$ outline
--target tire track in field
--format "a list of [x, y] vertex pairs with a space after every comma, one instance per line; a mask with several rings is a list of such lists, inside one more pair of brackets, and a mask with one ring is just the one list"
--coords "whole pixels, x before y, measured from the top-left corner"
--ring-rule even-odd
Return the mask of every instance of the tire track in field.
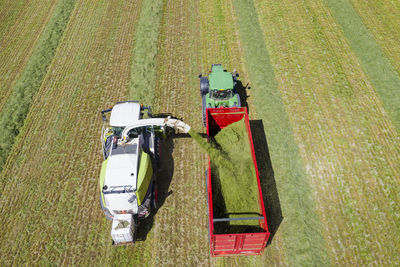
[[[17, 13], [13, 23], [4, 33], [0, 35], [0, 93], [2, 96], [0, 99], [0, 112], [2, 109], [12, 91], [13, 84], [22, 72], [26, 63], [31, 55], [39, 37], [43, 31], [53, 12], [56, 2], [55, 0], [48, 0], [37, 3], [22, 3], [25, 1], [21, 1], [23, 7], [19, 14]], [[0, 14], [0, 17], [7, 16], [10, 14]], [[13, 7], [18, 11], [19, 6]], [[4, 8], [3, 13], [8, 8]]]
[[[59, 50], [33, 107], [22, 135], [13, 154], [5, 174], [14, 177], [8, 182], [8, 187], [14, 186], [17, 180], [19, 189], [13, 201], [15, 207], [21, 206], [23, 211], [18, 213], [5, 211], [19, 221], [29, 221], [28, 227], [32, 228], [32, 233], [18, 236], [19, 248], [13, 248], [16, 253], [15, 264], [27, 259], [42, 264], [55, 263], [68, 265], [84, 263], [105, 262], [102, 258], [110, 247], [109, 224], [104, 218], [98, 206], [98, 176], [101, 157], [99, 139], [101, 124], [99, 113], [100, 109], [119, 100], [125, 95], [130, 70], [129, 66], [132, 50], [132, 41], [138, 5], [134, 4], [126, 4], [122, 1], [116, 2], [99, 1], [95, 3], [80, 2], [75, 10], [63, 43]], [[7, 239], [19, 233], [14, 225], [12, 230]], [[37, 187], [30, 186], [27, 178], [36, 180]], [[0, 203], [11, 203], [4, 193]], [[24, 166], [20, 169], [12, 167], [11, 163]], [[32, 201], [39, 192], [39, 197], [36, 201]], [[29, 254], [22, 254], [25, 249]], [[31, 245], [27, 241], [28, 235]]]
[[[284, 92], [300, 147], [316, 192], [321, 218], [325, 225], [325, 236], [329, 243], [331, 258], [338, 263], [358, 264], [372, 255], [374, 260], [382, 260], [380, 255], [390, 253], [390, 249], [383, 248], [379, 245], [375, 250], [376, 239], [386, 244], [394, 241], [385, 241], [381, 233], [375, 236], [377, 225], [391, 225], [392, 218], [389, 214], [395, 214], [397, 208], [393, 204], [395, 188], [392, 179], [398, 172], [391, 162], [395, 161], [399, 154], [395, 146], [387, 146], [387, 140], [397, 140], [395, 130], [384, 114], [371, 85], [365, 82], [366, 78], [356, 59], [349, 51], [326, 11], [318, 1], [307, 1], [302, 4], [284, 3], [285, 8], [279, 8], [271, 3], [263, 5], [272, 7], [270, 13], [265, 12], [263, 17], [268, 25], [263, 29], [278, 29], [265, 31], [265, 36], [270, 36], [271, 48], [274, 52], [279, 80]], [[377, 215], [374, 210], [388, 200], [389, 208], [385, 205], [383, 214]], [[347, 92], [341, 92], [336, 89], [348, 87]], [[382, 186], [382, 179], [388, 185], [389, 189]]]

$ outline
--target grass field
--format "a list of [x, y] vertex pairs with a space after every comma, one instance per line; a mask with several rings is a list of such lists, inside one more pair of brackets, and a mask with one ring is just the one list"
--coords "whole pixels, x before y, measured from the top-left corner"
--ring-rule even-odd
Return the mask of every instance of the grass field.
[[[394, 266], [399, 263], [400, 239], [400, 141], [397, 112], [399, 105], [399, 37], [398, 30], [400, 5], [395, 1], [340, 0], [341, 4], [350, 6], [345, 13], [331, 0], [290, 1], [254, 0], [209, 0], [111, 1], [77, 0], [68, 18], [53, 56], [49, 59], [36, 91], [26, 91], [33, 96], [13, 144], [0, 174], [0, 240], [0, 265], [57, 265], [178, 266], [375, 265]], [[100, 111], [123, 99], [139, 100], [152, 106], [154, 113], [169, 113], [184, 120], [196, 131], [203, 133], [198, 79], [197, 75], [208, 71], [212, 63], [220, 63], [229, 71], [238, 70], [246, 97], [242, 95], [251, 119], [260, 126], [253, 133], [253, 140], [265, 135], [268, 146], [256, 146], [261, 156], [260, 168], [267, 178], [263, 186], [273, 238], [261, 256], [210, 258], [207, 234], [208, 224], [204, 174], [207, 156], [191, 138], [181, 135], [163, 142], [163, 160], [160, 173], [160, 209], [140, 226], [139, 241], [133, 246], [112, 247], [110, 236], [110, 222], [106, 220], [99, 206], [98, 177], [102, 161], [100, 139], [101, 124]], [[44, 39], [57, 5], [65, 1], [0, 1], [0, 87], [1, 93], [0, 110], [10, 103], [10, 96], [17, 80], [34, 59], [34, 50], [46, 51], [38, 40]], [[387, 71], [383, 74], [374, 62]], [[3, 111], [4, 125], [9, 125]], [[350, 17], [357, 20], [349, 26]]]
[[0, 92], [2, 96], [0, 100], [0, 112], [12, 91], [13, 84], [22, 72], [26, 63], [31, 55], [40, 35], [48, 22], [56, 1], [50, 0], [48, 1], [35, 2], [25, 1], [2, 1], [0, 5], [0, 16], [1, 20], [0, 25], [0, 47], [2, 48], [0, 52]]
[[[23, 124], [35, 95], [41, 85], [58, 47], [69, 19], [70, 14], [75, 4], [76, 0], [62, 0], [55, 5], [53, 13], [43, 30], [43, 34], [39, 38], [35, 47], [21, 74], [15, 82], [11, 89], [5, 88], [4, 97], [6, 100], [4, 107], [0, 106], [1, 113], [0, 118], [0, 170], [1, 170], [17, 135], [18, 135]], [[50, 7], [47, 11], [53, 11]], [[14, 48], [18, 45], [17, 43]]]

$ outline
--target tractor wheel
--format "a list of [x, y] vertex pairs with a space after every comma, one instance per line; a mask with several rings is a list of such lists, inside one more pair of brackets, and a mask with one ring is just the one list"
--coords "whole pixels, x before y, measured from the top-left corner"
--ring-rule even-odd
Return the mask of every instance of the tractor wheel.
[[237, 94], [238, 104], [237, 102], [237, 107], [241, 107], [241, 103], [240, 96], [241, 95]]
[[206, 95], [209, 91], [209, 81], [207, 77], [201, 77], [200, 80], [200, 94], [201, 96]]
[[206, 126], [206, 95], [203, 95], [202, 98], [202, 114], [203, 124], [205, 128]]

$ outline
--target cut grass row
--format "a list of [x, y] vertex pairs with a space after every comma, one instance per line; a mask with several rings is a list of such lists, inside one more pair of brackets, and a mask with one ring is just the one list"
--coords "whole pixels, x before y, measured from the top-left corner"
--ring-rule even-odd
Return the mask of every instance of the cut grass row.
[[316, 213], [315, 202], [297, 145], [293, 137], [293, 132], [278, 86], [266, 47], [256, 11], [252, 1], [244, 1], [238, 0], [233, 2], [238, 20], [238, 27], [249, 77], [253, 86], [255, 99], [253, 101], [258, 117], [263, 119], [264, 127], [268, 143], [271, 160], [274, 171], [284, 218], [282, 227], [286, 257], [290, 265], [324, 265], [329, 264], [325, 246], [325, 242], [321, 234], [321, 224]]
[[[377, 42], [353, 7], [349, 0], [325, 0], [324, 2], [329, 8], [336, 21], [341, 28], [349, 43], [352, 49], [359, 59], [361, 64], [364, 69], [366, 74], [383, 102], [383, 106], [391, 118], [399, 133], [400, 133], [400, 72], [395, 69]], [[398, 42], [395, 46], [398, 47]]]
[[[399, 168], [395, 165], [399, 158], [399, 138], [390, 120], [384, 112], [380, 102], [360, 63], [326, 7], [320, 1], [305, 1], [301, 3], [290, 1], [279, 2], [259, 0], [256, 2], [265, 39], [271, 53], [277, 79], [294, 131], [316, 198], [319, 215], [323, 224], [323, 232], [331, 262], [338, 264], [346, 264], [361, 265], [374, 262], [389, 264], [395, 262], [395, 252], [397, 243], [398, 229], [394, 223], [399, 214], [398, 199], [398, 184]], [[388, 230], [391, 234], [385, 235]]]
[[8, 182], [1, 188], [0, 209], [3, 215], [0, 220], [2, 227], [0, 232], [2, 256], [1, 265], [21, 265], [25, 264], [44, 265], [104, 265], [119, 264], [111, 258], [112, 249], [109, 232], [110, 226], [99, 208], [98, 195], [98, 175], [100, 170], [101, 156], [99, 138], [101, 126], [100, 110], [124, 98], [127, 92], [133, 48], [132, 43], [136, 23], [140, 10], [140, 3], [126, 3], [126, 1], [79, 1], [73, 11], [63, 39], [29, 113], [25, 125], [17, 139], [1, 177]]
[[15, 81], [23, 71], [26, 63], [28, 61], [39, 38], [51, 16], [56, 2], [55, 0], [48, 0], [39, 2], [24, 1], [5, 1], [0, 8], [0, 17], [8, 21], [0, 21], [0, 48], [0, 93], [2, 96], [0, 99], [0, 112], [12, 91]]
[[156, 60], [158, 49], [158, 38], [159, 36], [161, 19], [163, 14], [163, 0], [144, 0], [143, 3], [134, 40], [134, 53], [131, 72], [129, 98], [139, 101], [145, 105], [150, 105], [154, 100], [154, 92], [156, 84]]
[[41, 85], [64, 33], [64, 30], [69, 20], [69, 16], [75, 5], [75, 0], [63, 0], [58, 2], [54, 9], [52, 16], [44, 29], [42, 34], [37, 42], [30, 58], [25, 67], [21, 75], [15, 83], [4, 107], [1, 111], [0, 118], [0, 171], [6, 160], [15, 138], [19, 133], [31, 105], [32, 100]]

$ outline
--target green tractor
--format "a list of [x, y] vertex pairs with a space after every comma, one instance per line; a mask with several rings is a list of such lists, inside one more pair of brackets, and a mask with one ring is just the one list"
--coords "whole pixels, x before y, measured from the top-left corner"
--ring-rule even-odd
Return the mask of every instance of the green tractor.
[[210, 72], [206, 78], [201, 74], [199, 75], [200, 81], [200, 92], [202, 99], [203, 123], [205, 126], [206, 122], [206, 109], [209, 108], [237, 107], [241, 107], [240, 97], [237, 90], [237, 79], [239, 75], [236, 71], [228, 72], [223, 68], [221, 64], [212, 64]]

